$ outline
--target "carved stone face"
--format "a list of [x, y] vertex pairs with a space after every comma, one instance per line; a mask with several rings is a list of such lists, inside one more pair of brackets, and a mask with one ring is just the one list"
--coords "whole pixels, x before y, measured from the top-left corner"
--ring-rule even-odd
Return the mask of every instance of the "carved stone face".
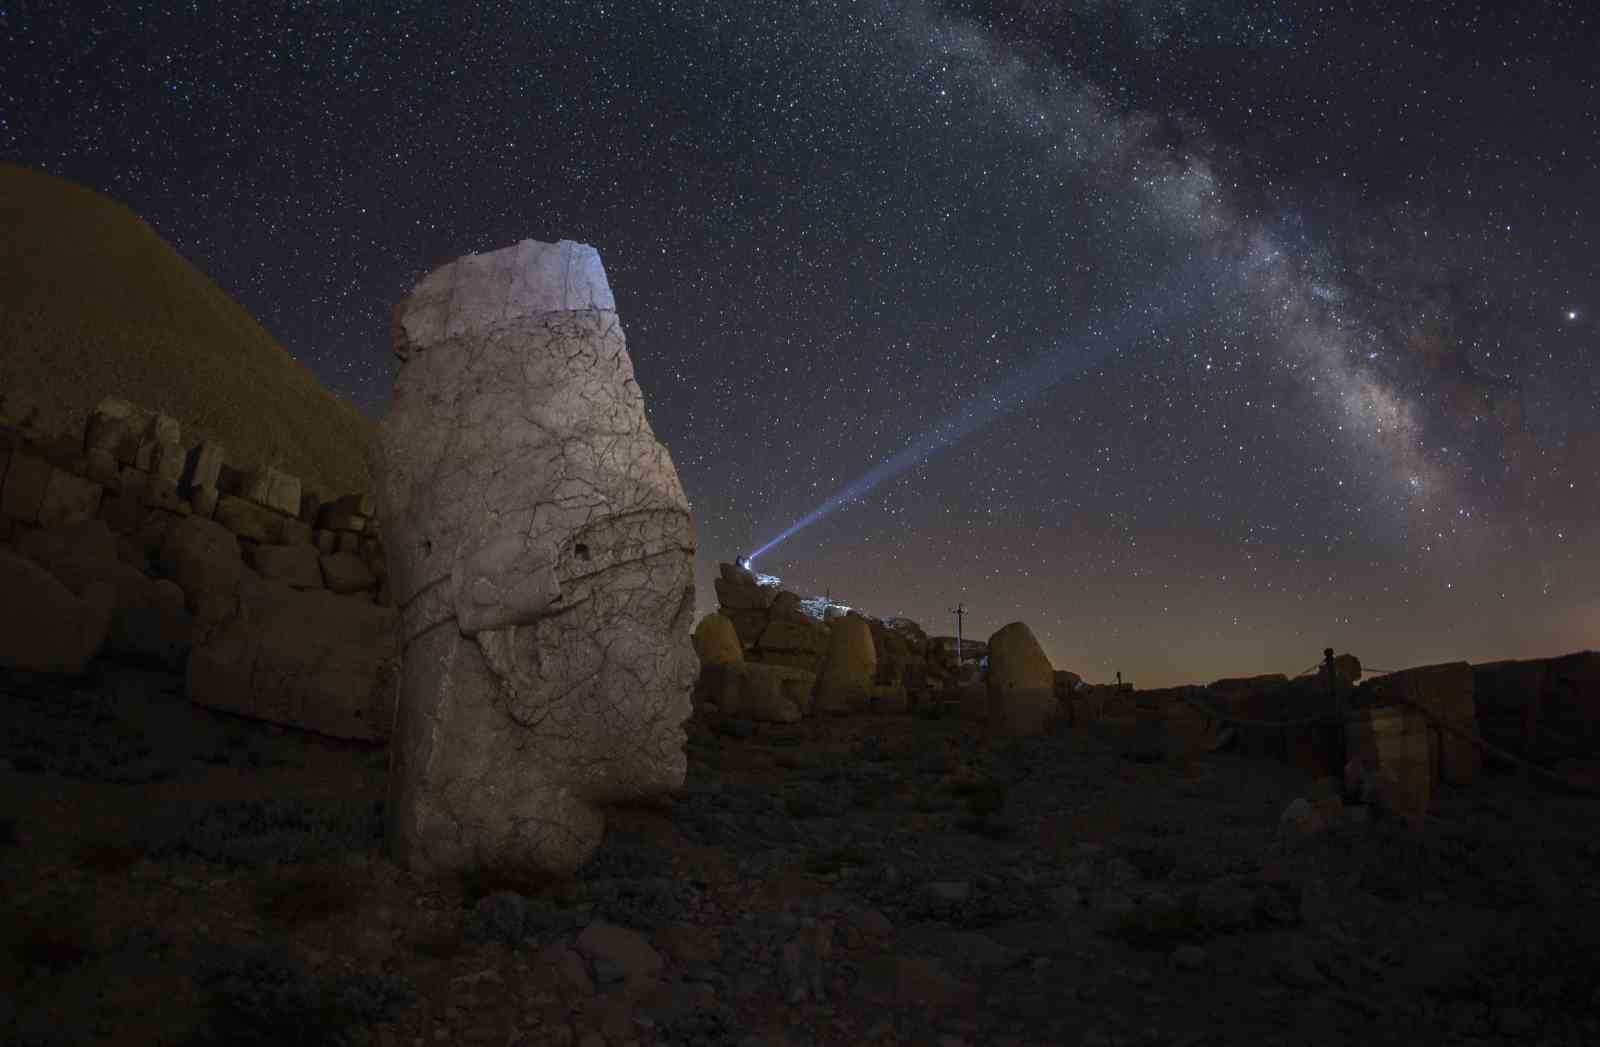
[[[615, 312], [609, 311], [609, 294], [591, 248], [529, 243], [461, 261], [430, 276], [397, 314], [397, 347], [405, 359], [391, 410], [380, 425], [379, 491], [393, 591], [400, 606], [408, 654], [400, 722], [428, 739], [404, 749], [399, 770], [416, 781], [400, 791], [416, 809], [446, 810], [445, 820], [483, 822], [482, 835], [537, 835], [525, 822], [584, 821], [569, 804], [597, 806], [682, 786], [687, 765], [682, 745], [696, 663], [690, 638], [693, 609], [693, 531], [686, 498], [668, 454], [650, 429]], [[440, 628], [481, 649], [482, 659], [443, 655], [455, 669], [412, 664], [411, 647], [437, 662]], [[543, 265], [564, 308], [532, 309], [503, 295], [544, 294], [525, 280]], [[450, 689], [476, 704], [472, 710], [451, 704]]]

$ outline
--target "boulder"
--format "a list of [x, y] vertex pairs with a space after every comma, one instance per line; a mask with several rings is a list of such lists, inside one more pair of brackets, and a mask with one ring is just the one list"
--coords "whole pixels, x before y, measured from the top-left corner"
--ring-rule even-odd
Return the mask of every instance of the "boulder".
[[192, 495], [195, 490], [204, 487], [217, 489], [226, 455], [225, 447], [213, 441], [204, 441], [191, 450], [186, 457], [181, 483], [183, 489]]
[[814, 708], [817, 714], [837, 715], [860, 711], [866, 708], [876, 673], [876, 655], [869, 626], [865, 619], [852, 612], [834, 622], [830, 632], [829, 644], [816, 685]]
[[284, 583], [240, 575], [234, 615], [198, 627], [186, 675], [186, 694], [196, 704], [340, 738], [382, 742], [389, 737], [394, 718], [399, 656], [397, 612], [362, 601], [343, 599], [322, 590], [297, 590]]
[[766, 610], [745, 610], [722, 608], [720, 612], [732, 622], [741, 645], [747, 646], [756, 643], [771, 621], [769, 614]]
[[258, 465], [241, 471], [239, 495], [243, 498], [291, 518], [298, 518], [301, 500], [301, 482], [299, 478], [268, 465]]
[[[1435, 719], [1475, 734], [1477, 729], [1474, 695], [1474, 675], [1471, 667], [1466, 661], [1415, 668], [1385, 675], [1367, 682], [1361, 689], [1363, 702], [1375, 705], [1388, 705], [1406, 701], [1414, 703]], [[1482, 765], [1481, 749], [1473, 743], [1450, 732], [1433, 729], [1438, 778], [1448, 784], [1467, 785], [1476, 780]]]
[[695, 629], [693, 642], [702, 670], [711, 666], [740, 663], [744, 661], [743, 650], [731, 621], [720, 613], [712, 612], [704, 617]]
[[394, 348], [401, 361], [390, 412], [379, 422], [373, 469], [393, 599], [403, 610], [404, 669], [390, 783], [388, 843], [397, 862], [420, 873], [457, 874], [490, 868], [548, 875], [569, 875], [590, 858], [603, 837], [606, 807], [682, 788], [687, 768], [682, 723], [690, 714], [697, 659], [692, 644], [694, 538], [688, 503], [670, 456], [650, 427], [599, 255], [585, 244], [528, 242], [460, 259], [429, 274], [394, 312]]
[[791, 591], [781, 590], [776, 592], [768, 611], [770, 622], [783, 622], [802, 626], [819, 625], [820, 623], [805, 611], [800, 597]]
[[117, 598], [114, 588], [102, 582], [90, 583], [81, 597], [74, 594], [42, 566], [11, 550], [0, 549], [0, 606], [0, 665], [28, 671], [78, 675], [99, 652], [108, 633]]
[[773, 605], [779, 590], [774, 586], [763, 586], [752, 571], [733, 564], [721, 563], [719, 567], [720, 575], [713, 583], [721, 607], [731, 610], [766, 610]]
[[1357, 709], [1345, 730], [1345, 750], [1349, 761], [1358, 761], [1373, 775], [1379, 806], [1414, 825], [1420, 825], [1429, 809], [1434, 778], [1427, 725], [1422, 716], [1399, 706]]
[[93, 584], [109, 585], [115, 594], [113, 613], [103, 648], [105, 653], [174, 669], [181, 667], [191, 645], [192, 621], [181, 590], [172, 582], [150, 578], [126, 561], [116, 536], [104, 520], [93, 520], [58, 529], [34, 532], [24, 537], [17, 550], [45, 568], [74, 594], [84, 598]]
[[790, 667], [752, 662], [739, 662], [713, 666], [704, 671], [701, 698], [711, 703], [724, 715], [765, 722], [792, 723], [800, 720], [810, 702], [810, 694], [816, 679], [814, 674]]
[[214, 520], [242, 539], [268, 544], [283, 544], [283, 524], [286, 518], [283, 514], [243, 498], [224, 493], [219, 498], [212, 516]]
[[287, 545], [256, 545], [247, 545], [247, 562], [264, 578], [280, 581], [298, 589], [319, 589], [324, 587], [324, 574], [316, 547], [309, 544]]
[[988, 685], [990, 703], [989, 726], [999, 734], [1014, 737], [1035, 735], [1045, 731], [1061, 713], [1055, 694], [1054, 670], [1030, 629], [1022, 622], [1013, 622], [998, 630], [988, 641], [989, 662]]
[[175, 582], [183, 592], [187, 608], [202, 621], [232, 614], [236, 589], [246, 568], [242, 561], [238, 541], [232, 532], [214, 521], [192, 516], [179, 519], [167, 528], [161, 540], [158, 563], [162, 576]]
[[[377, 585], [377, 577], [355, 552], [337, 552], [318, 556], [323, 582], [326, 588], [337, 594], [349, 594], [368, 591]], [[310, 550], [316, 555], [314, 547], [307, 545], [299, 548]]]
[[817, 674], [829, 643], [829, 630], [816, 622], [771, 621], [762, 633], [756, 644], [755, 659], [768, 664], [783, 665]]

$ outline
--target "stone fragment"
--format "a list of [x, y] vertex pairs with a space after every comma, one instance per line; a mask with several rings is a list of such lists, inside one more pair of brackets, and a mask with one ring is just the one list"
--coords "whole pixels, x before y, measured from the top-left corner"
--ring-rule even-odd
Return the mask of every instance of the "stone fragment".
[[0, 513], [10, 519], [35, 525], [54, 469], [46, 461], [13, 448], [0, 493]]
[[179, 495], [176, 483], [152, 476], [146, 484], [142, 498], [144, 507], [176, 515], [190, 515], [192, 511], [191, 503]]
[[199, 488], [219, 489], [221, 472], [225, 463], [226, 453], [225, 446], [210, 440], [199, 443], [187, 453], [182, 481], [183, 490], [192, 493]]
[[313, 532], [313, 542], [319, 553], [328, 554], [336, 551], [337, 541], [337, 536], [335, 532], [318, 529]]
[[720, 606], [732, 610], [765, 610], [771, 607], [779, 591], [775, 586], [762, 585], [752, 571], [734, 564], [722, 563], [719, 567], [719, 577], [713, 582]]
[[695, 629], [693, 643], [702, 669], [712, 666], [744, 662], [743, 651], [732, 623], [726, 616], [713, 611], [704, 617]]
[[243, 470], [240, 476], [240, 496], [259, 505], [291, 518], [296, 518], [300, 510], [301, 492], [301, 482], [299, 478], [274, 467], [266, 465], [258, 465]]
[[1414, 825], [1422, 823], [1429, 808], [1433, 779], [1428, 730], [1423, 717], [1399, 707], [1376, 707], [1357, 710], [1346, 728], [1346, 752], [1349, 759], [1361, 761], [1374, 775], [1378, 806]]
[[433, 873], [495, 867], [566, 875], [584, 864], [602, 839], [605, 806], [682, 787], [687, 764], [682, 745], [697, 661], [693, 649], [693, 532], [687, 501], [670, 458], [651, 430], [597, 253], [582, 244], [524, 242], [504, 250], [460, 259], [428, 275], [395, 313], [395, 351], [402, 361], [390, 412], [380, 423], [375, 451], [376, 513], [383, 521], [390, 586], [403, 617], [404, 677], [390, 780], [388, 840], [401, 865]]
[[1055, 698], [1054, 669], [1027, 625], [1021, 622], [1013, 622], [998, 630], [988, 641], [989, 661], [988, 686], [990, 699], [989, 726], [1003, 736], [1022, 737], [1044, 733], [1062, 712]]
[[322, 590], [298, 590], [242, 572], [234, 589], [234, 614], [198, 624], [186, 675], [186, 694], [196, 704], [340, 738], [377, 741], [388, 739], [393, 723], [398, 673], [398, 619], [395, 611], [365, 602], [341, 598]]
[[105, 521], [99, 519], [29, 534], [17, 545], [20, 552], [47, 570], [76, 596], [85, 597], [94, 584], [109, 585], [115, 594], [113, 611], [104, 646], [104, 652], [170, 668], [180, 668], [191, 644], [191, 620], [180, 588], [168, 581], [152, 579], [125, 560], [116, 535]]
[[173, 441], [154, 444], [150, 467], [150, 471], [153, 477], [158, 477], [166, 484], [175, 488], [182, 478], [186, 463], [186, 454], [180, 443]]
[[731, 662], [711, 666], [702, 670], [698, 691], [701, 699], [716, 705], [721, 714], [763, 722], [790, 723], [799, 721], [810, 705], [810, 695], [816, 675], [794, 668], [754, 662]]
[[784, 665], [814, 673], [818, 672], [829, 645], [829, 630], [818, 623], [773, 620], [766, 627], [757, 641], [755, 655], [759, 660], [769, 664]]
[[[376, 586], [377, 578], [358, 556], [348, 551], [318, 556], [323, 583], [333, 593], [348, 594], [368, 591]], [[310, 546], [303, 546], [308, 550], [314, 552]]]
[[220, 494], [217, 488], [210, 484], [196, 485], [191, 489], [190, 498], [190, 505], [193, 514], [208, 519], [213, 517], [220, 499]]
[[282, 544], [283, 525], [284, 517], [274, 510], [236, 496], [224, 494], [219, 497], [213, 518], [240, 538], [268, 544]]
[[163, 533], [158, 560], [162, 575], [176, 583], [184, 593], [186, 607], [202, 621], [232, 613], [235, 591], [245, 570], [238, 541], [234, 534], [216, 522], [192, 516], [178, 520]]
[[50, 468], [44, 492], [38, 508], [36, 520], [41, 527], [50, 528], [68, 525], [94, 519], [104, 489], [98, 484], [60, 469]]
[[364, 530], [367, 520], [367, 516], [349, 511], [343, 504], [344, 499], [339, 502], [323, 506], [317, 518], [317, 527], [322, 529], [359, 534]]
[[869, 626], [863, 617], [850, 613], [834, 622], [830, 632], [829, 645], [816, 685], [816, 695], [813, 708], [818, 715], [839, 715], [862, 711], [866, 708], [876, 672], [876, 655]]
[[374, 497], [368, 493], [353, 493], [340, 496], [334, 504], [342, 512], [351, 516], [370, 517], [376, 515], [376, 503]]
[[0, 665], [20, 670], [79, 675], [103, 645], [111, 623], [116, 597], [114, 588], [98, 581], [89, 585], [81, 598], [73, 593], [42, 566], [10, 550], [0, 549], [0, 607]]
[[101, 485], [116, 490], [120, 488], [119, 465], [112, 453], [100, 448], [92, 448], [86, 452], [85, 458], [88, 466], [88, 478]]
[[280, 543], [284, 545], [310, 545], [312, 532], [311, 528], [298, 519], [287, 516], [281, 519], [279, 534]]
[[[1473, 669], [1466, 661], [1410, 669], [1386, 675], [1367, 682], [1361, 690], [1372, 703], [1380, 705], [1396, 704], [1402, 700], [1414, 703], [1436, 719], [1473, 734], [1477, 731]], [[1455, 785], [1467, 785], [1476, 780], [1482, 765], [1482, 751], [1472, 742], [1442, 730], [1437, 738], [1438, 774], [1442, 781]]]
[[296, 589], [319, 589], [324, 587], [323, 571], [315, 547], [308, 544], [278, 546], [254, 544], [246, 546], [248, 563], [264, 578], [280, 581]]

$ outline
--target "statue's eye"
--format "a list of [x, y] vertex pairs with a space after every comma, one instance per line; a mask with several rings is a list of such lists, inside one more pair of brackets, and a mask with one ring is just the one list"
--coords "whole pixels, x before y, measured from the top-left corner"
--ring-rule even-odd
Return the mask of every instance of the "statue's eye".
[[590, 551], [588, 546], [583, 543], [577, 543], [574, 548], [574, 554], [577, 560], [588, 562], [590, 559]]

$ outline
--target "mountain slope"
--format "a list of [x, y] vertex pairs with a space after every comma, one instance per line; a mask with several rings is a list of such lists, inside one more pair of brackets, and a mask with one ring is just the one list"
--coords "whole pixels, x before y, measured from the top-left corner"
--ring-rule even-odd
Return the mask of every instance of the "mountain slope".
[[81, 430], [82, 421], [102, 396], [118, 396], [180, 419], [186, 446], [204, 438], [222, 442], [230, 465], [278, 464], [325, 497], [372, 489], [365, 455], [374, 435], [374, 424], [326, 389], [238, 305], [127, 208], [70, 182], [13, 165], [0, 164], [0, 389], [19, 389], [37, 398], [40, 425], [48, 431]]

